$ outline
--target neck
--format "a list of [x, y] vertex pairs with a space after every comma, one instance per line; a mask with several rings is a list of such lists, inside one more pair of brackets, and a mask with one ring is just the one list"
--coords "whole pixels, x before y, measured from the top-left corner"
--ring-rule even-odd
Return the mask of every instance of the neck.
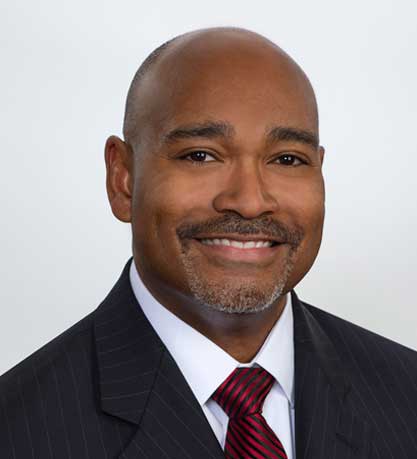
[[188, 296], [161, 283], [155, 283], [145, 275], [141, 277], [147, 288], [158, 301], [171, 312], [212, 341], [239, 362], [244, 363], [250, 362], [257, 353], [284, 310], [286, 299], [285, 294], [264, 311], [256, 313], [234, 314], [217, 311], [191, 301]]
[[286, 303], [286, 299], [284, 295], [278, 301], [263, 312], [247, 314], [231, 314], [214, 311], [207, 312], [201, 317], [191, 319], [188, 323], [215, 343], [236, 360], [242, 363], [248, 363], [254, 358], [265, 341], [271, 330], [281, 315]]

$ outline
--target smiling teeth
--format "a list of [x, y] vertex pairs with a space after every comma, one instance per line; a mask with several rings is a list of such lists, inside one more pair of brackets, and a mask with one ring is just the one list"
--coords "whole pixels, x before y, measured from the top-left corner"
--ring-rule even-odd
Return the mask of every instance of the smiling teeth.
[[234, 240], [224, 239], [201, 239], [201, 242], [206, 245], [217, 245], [230, 246], [242, 249], [260, 248], [267, 247], [272, 247], [272, 241], [249, 241], [243, 242]]

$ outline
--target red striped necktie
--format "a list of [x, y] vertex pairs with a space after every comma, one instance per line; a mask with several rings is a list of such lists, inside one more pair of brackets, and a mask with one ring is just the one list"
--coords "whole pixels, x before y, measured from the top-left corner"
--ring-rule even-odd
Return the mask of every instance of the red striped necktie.
[[229, 418], [225, 447], [225, 456], [230, 459], [288, 459], [281, 442], [269, 426], [262, 414], [262, 409], [264, 401], [272, 387], [275, 378], [265, 370], [258, 367], [241, 367], [235, 369], [225, 381], [221, 384], [212, 397], [220, 406]]

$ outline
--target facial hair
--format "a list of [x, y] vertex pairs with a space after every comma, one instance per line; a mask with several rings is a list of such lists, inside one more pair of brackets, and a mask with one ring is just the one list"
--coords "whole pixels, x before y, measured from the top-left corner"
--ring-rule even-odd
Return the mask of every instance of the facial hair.
[[[271, 306], [283, 295], [285, 286], [294, 266], [294, 257], [304, 235], [302, 228], [298, 227], [292, 229], [282, 223], [268, 217], [250, 220], [245, 219], [235, 214], [226, 214], [220, 217], [204, 222], [181, 225], [177, 230], [177, 234], [182, 244], [181, 259], [189, 289], [196, 301], [214, 310], [232, 314], [240, 314], [257, 313], [263, 311]], [[261, 284], [257, 281], [237, 277], [233, 280], [230, 276], [211, 282], [199, 268], [199, 257], [192, 253], [190, 240], [201, 234], [211, 234], [265, 234], [288, 246], [287, 253], [280, 267], [269, 282]]]
[[193, 258], [193, 257], [182, 254], [181, 259], [186, 274], [186, 278], [189, 290], [197, 302], [213, 310], [230, 314], [245, 314], [258, 313], [267, 309], [282, 297], [286, 283], [294, 265], [292, 258], [290, 256], [285, 260], [283, 270], [279, 273], [277, 273], [270, 285], [262, 287], [259, 282], [246, 280], [236, 281], [232, 282], [225, 280], [221, 280], [213, 282], [204, 277], [204, 273], [200, 273]]

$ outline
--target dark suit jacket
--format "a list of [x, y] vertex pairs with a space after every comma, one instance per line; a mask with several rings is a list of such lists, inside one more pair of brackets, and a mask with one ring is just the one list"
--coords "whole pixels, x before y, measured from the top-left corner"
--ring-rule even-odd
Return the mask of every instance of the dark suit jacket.
[[[82, 320], [0, 377], [0, 459], [132, 458], [221, 459], [224, 455], [200, 407], [175, 362], [139, 308], [129, 282], [129, 261], [116, 285], [98, 308]], [[294, 317], [295, 371], [295, 430], [297, 459], [402, 458], [417, 459], [417, 353], [300, 301], [292, 290]]]

